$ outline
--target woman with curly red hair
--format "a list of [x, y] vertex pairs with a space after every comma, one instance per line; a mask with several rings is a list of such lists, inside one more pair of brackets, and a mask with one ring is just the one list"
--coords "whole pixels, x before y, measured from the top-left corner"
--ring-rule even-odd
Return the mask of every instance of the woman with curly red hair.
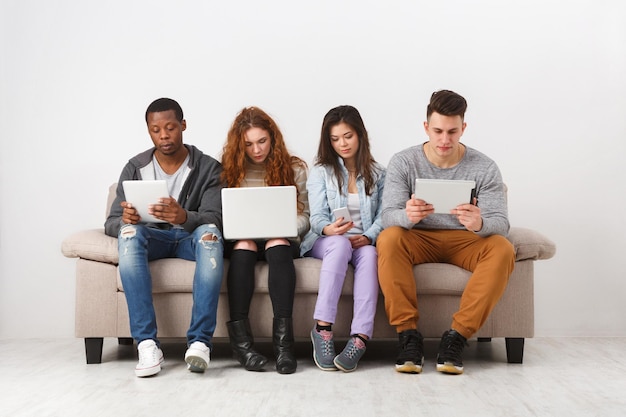
[[293, 259], [299, 256], [299, 246], [301, 239], [309, 230], [309, 211], [306, 187], [307, 175], [306, 163], [288, 152], [281, 132], [274, 120], [262, 110], [256, 107], [246, 107], [237, 115], [228, 133], [222, 156], [222, 177], [227, 187], [296, 186], [298, 198], [298, 239], [283, 238], [264, 240], [243, 240], [226, 242], [226, 254], [230, 259], [227, 281], [230, 313], [230, 320], [227, 324], [231, 346], [235, 356], [247, 371], [261, 371], [269, 360], [254, 349], [254, 343], [248, 316], [250, 304], [254, 290], [255, 265], [258, 260], [266, 260], [269, 268], [268, 280], [269, 292], [273, 308], [273, 345], [276, 358], [276, 370], [282, 374], [295, 373], [297, 364], [293, 351], [294, 340], [292, 318], [296, 274]]

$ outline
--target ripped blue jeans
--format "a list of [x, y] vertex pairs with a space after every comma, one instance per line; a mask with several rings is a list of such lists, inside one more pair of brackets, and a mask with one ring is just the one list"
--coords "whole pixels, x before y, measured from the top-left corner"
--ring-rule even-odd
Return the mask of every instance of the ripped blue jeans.
[[204, 342], [207, 346], [212, 347], [211, 341], [216, 325], [217, 308], [223, 273], [223, 239], [220, 231], [214, 224], [198, 226], [192, 234], [182, 229], [164, 230], [137, 225], [123, 225], [118, 235], [119, 271], [128, 306], [130, 322], [131, 335], [138, 343], [147, 339], [153, 339], [158, 345], [156, 319], [152, 296], [152, 281], [148, 261], [166, 258], [180, 258], [196, 262], [193, 284], [193, 304], [191, 322], [187, 335], [188, 345], [196, 341]]

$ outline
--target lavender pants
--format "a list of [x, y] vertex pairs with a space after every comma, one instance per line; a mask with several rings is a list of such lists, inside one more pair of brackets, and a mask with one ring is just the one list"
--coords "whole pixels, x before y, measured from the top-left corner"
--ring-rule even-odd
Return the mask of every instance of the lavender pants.
[[350, 335], [361, 334], [371, 338], [373, 332], [374, 320], [379, 292], [377, 265], [377, 254], [375, 246], [369, 245], [353, 250], [347, 237], [341, 236], [326, 236], [318, 238], [309, 254], [313, 257], [322, 260], [318, 296], [314, 313], [314, 319], [331, 323], [335, 323], [337, 308], [349, 263], [354, 266], [354, 285], [353, 289], [354, 307]]

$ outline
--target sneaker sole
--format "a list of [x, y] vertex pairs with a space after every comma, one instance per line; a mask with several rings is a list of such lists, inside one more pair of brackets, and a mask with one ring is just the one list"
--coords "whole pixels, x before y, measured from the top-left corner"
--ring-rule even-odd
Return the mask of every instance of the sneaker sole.
[[313, 335], [311, 335], [311, 339], [313, 346], [313, 358], [315, 363], [318, 368], [324, 371], [336, 371], [338, 370], [334, 363], [334, 361], [332, 365], [326, 365], [326, 366], [319, 363], [317, 357], [315, 347], [315, 343], [313, 337]]
[[315, 363], [318, 368], [324, 371], [336, 371], [339, 369], [335, 366], [334, 362], [332, 366], [328, 365], [329, 366], [324, 366], [319, 363], [316, 356], [315, 355], [315, 351], [313, 357]]
[[423, 362], [422, 360], [422, 364], [416, 364], [412, 361], [408, 361], [403, 364], [396, 364], [395, 367], [396, 371], [402, 373], [418, 374], [422, 372], [423, 368]]
[[356, 365], [352, 368], [351, 368], [344, 366], [338, 361], [335, 359], [333, 362], [336, 367], [340, 370], [344, 372], [352, 372], [356, 370], [357, 369], [357, 365]]
[[436, 369], [440, 372], [448, 374], [454, 374], [456, 375], [463, 374], [464, 371], [462, 365], [461, 367], [453, 365], [452, 363], [447, 362], [443, 364], [437, 364]]
[[188, 368], [191, 372], [202, 373], [207, 369], [208, 365], [207, 361], [203, 358], [198, 356], [190, 355], [185, 357], [185, 361], [188, 365]]

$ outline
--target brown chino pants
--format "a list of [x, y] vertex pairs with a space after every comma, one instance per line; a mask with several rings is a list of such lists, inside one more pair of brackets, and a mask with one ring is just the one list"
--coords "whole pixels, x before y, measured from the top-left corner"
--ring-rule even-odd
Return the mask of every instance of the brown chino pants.
[[413, 265], [424, 263], [446, 263], [453, 264], [472, 272], [461, 298], [459, 310], [453, 315], [451, 327], [468, 339], [483, 325], [505, 290], [514, 267], [515, 255], [513, 246], [504, 236], [494, 235], [485, 238], [466, 230], [430, 230], [406, 229], [396, 226], [385, 229], [379, 236], [377, 242], [379, 283], [385, 299], [385, 308], [390, 324], [396, 327], [397, 332], [416, 328], [419, 317]]

